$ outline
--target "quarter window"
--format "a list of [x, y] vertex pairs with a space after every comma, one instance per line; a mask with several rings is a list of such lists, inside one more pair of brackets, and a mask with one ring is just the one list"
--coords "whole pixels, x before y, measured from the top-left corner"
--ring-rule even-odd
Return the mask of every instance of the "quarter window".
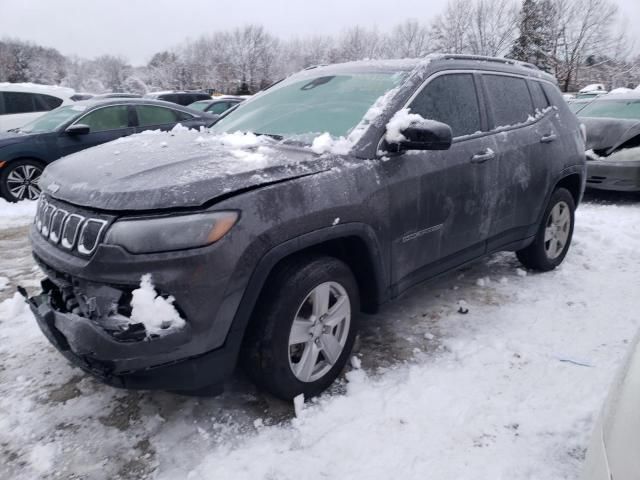
[[474, 80], [472, 74], [463, 73], [459, 74], [448, 74], [439, 76], [429, 82], [425, 88], [419, 93], [410, 106], [411, 111], [420, 115], [424, 118], [438, 121], [447, 124], [451, 127], [453, 136], [457, 137], [471, 134], [481, 131], [481, 118]]
[[510, 126], [526, 122], [529, 117], [534, 114], [534, 108], [526, 82], [523, 78], [498, 75], [483, 75], [484, 81], [493, 116], [494, 128]]
[[81, 124], [85, 124], [89, 126], [92, 133], [96, 132], [119, 129], [123, 129], [128, 127], [128, 107], [124, 105], [123, 105], [100, 108], [79, 119], [77, 123]]
[[228, 109], [230, 108], [231, 104], [227, 102], [219, 102], [214, 104], [209, 108], [208, 112], [209, 112], [213, 114], [220, 114], [224, 112]]
[[43, 94], [34, 95], [36, 111], [49, 111], [59, 106], [63, 103], [62, 99], [54, 96]]

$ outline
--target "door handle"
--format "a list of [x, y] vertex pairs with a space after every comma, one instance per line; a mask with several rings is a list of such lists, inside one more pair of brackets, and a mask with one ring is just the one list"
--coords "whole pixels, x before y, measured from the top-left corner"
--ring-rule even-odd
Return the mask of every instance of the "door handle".
[[542, 136], [540, 140], [541, 143], [550, 143], [556, 140], [557, 139], [557, 135], [552, 133]]
[[480, 164], [493, 159], [496, 157], [495, 153], [492, 149], [488, 148], [485, 151], [474, 155], [471, 159], [471, 163]]

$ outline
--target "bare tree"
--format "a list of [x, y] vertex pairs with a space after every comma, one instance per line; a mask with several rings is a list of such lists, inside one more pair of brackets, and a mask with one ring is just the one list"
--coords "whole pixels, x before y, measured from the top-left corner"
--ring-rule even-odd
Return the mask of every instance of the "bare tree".
[[475, 4], [470, 5], [472, 16], [471, 27], [468, 32], [468, 46], [470, 53], [477, 55], [494, 56], [503, 56], [510, 50], [516, 34], [519, 9], [514, 0], [476, 0]]
[[471, 28], [472, 22], [472, 12], [468, 0], [450, 0], [445, 8], [444, 12], [436, 17], [431, 23], [431, 33], [437, 50], [441, 52], [452, 53], [456, 54], [469, 53], [468, 34]]
[[429, 28], [414, 19], [409, 19], [395, 26], [388, 38], [386, 56], [400, 58], [415, 58], [422, 57], [434, 51], [434, 47], [432, 43]]

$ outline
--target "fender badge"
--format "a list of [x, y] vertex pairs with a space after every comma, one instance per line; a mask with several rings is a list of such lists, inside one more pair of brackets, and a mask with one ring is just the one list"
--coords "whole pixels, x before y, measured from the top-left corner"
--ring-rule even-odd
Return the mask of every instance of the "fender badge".
[[61, 186], [55, 183], [52, 183], [47, 186], [47, 189], [53, 193], [56, 193], [59, 189], [60, 187]]

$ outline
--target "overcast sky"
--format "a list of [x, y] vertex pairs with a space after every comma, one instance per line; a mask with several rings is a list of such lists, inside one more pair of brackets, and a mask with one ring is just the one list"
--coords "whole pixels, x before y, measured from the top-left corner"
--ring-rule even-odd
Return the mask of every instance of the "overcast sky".
[[[385, 32], [395, 24], [407, 18], [427, 21], [442, 10], [447, 0], [238, 0], [234, 1], [192, 0], [0, 0], [0, 38], [8, 37], [21, 39], [56, 48], [64, 54], [73, 54], [89, 58], [108, 53], [125, 56], [135, 65], [145, 64], [155, 52], [175, 46], [188, 38], [194, 38], [204, 33], [228, 29], [250, 23], [261, 23], [272, 33], [284, 38], [305, 34], [336, 33], [352, 25], [375, 26]], [[625, 18], [631, 19], [630, 28], [640, 17], [640, 0], [617, 0]], [[636, 35], [636, 48], [640, 43], [640, 34], [637, 27], [629, 30]]]

